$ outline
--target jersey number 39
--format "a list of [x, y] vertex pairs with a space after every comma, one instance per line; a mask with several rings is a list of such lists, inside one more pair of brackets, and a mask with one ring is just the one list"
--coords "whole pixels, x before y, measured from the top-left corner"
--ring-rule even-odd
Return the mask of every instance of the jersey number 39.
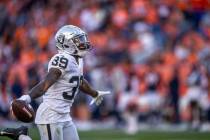
[[[69, 83], [70, 83], [72, 84], [76, 82], [76, 85], [73, 87], [71, 92], [70, 93], [68, 92], [63, 92], [63, 98], [67, 100], [72, 100], [74, 97], [76, 92], [77, 92], [80, 82], [80, 77], [78, 76], [72, 76], [69, 81]], [[55, 66], [59, 66], [61, 68], [65, 69], [67, 67], [68, 63], [68, 59], [63, 56], [56, 56], [52, 62], [52, 65]]]
[[56, 56], [54, 60], [52, 62], [53, 67], [54, 66], [58, 66], [64, 69], [67, 67], [68, 63], [68, 59], [64, 57], [62, 57]]

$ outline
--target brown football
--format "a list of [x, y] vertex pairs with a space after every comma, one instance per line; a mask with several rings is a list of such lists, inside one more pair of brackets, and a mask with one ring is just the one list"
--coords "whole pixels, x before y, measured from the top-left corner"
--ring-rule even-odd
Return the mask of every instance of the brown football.
[[33, 109], [30, 104], [28, 104], [24, 101], [18, 100], [14, 100], [12, 103], [11, 107], [12, 111], [12, 112], [16, 118], [20, 121], [27, 123], [34, 121], [35, 115], [35, 113]]

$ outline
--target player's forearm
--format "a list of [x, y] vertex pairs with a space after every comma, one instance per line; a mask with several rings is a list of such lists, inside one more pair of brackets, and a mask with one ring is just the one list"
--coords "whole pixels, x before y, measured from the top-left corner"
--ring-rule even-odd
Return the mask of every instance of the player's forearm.
[[47, 91], [50, 86], [56, 82], [61, 75], [61, 71], [57, 69], [53, 68], [52, 68], [47, 75], [43, 81], [42, 81], [33, 88], [30, 90], [29, 95], [32, 98], [30, 99], [34, 99], [37, 98], [41, 96]]
[[80, 90], [86, 94], [91, 95], [89, 96], [96, 97], [98, 94], [98, 92], [91, 87], [87, 80], [83, 79], [82, 84], [81, 82], [79, 89], [80, 87]]
[[30, 99], [34, 99], [37, 98], [41, 96], [46, 92], [48, 88], [47, 87], [42, 80], [41, 82], [34, 87], [29, 91], [29, 96], [32, 98]]

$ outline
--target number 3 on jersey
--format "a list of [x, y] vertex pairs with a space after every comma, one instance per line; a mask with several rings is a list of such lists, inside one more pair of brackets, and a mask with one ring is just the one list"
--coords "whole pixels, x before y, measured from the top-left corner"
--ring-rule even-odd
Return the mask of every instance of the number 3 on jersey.
[[54, 60], [52, 62], [53, 67], [54, 66], [58, 66], [65, 69], [67, 67], [68, 63], [68, 59], [62, 56], [60, 56], [62, 57], [56, 56]]
[[79, 87], [80, 83], [80, 81], [81, 77], [77, 76], [72, 76], [70, 80], [69, 79], [69, 83], [70, 83], [74, 84], [72, 83], [76, 82], [76, 87], [75, 85], [72, 89], [72, 92], [70, 94], [67, 92], [63, 92], [63, 98], [68, 100], [72, 100], [74, 98], [77, 91]]

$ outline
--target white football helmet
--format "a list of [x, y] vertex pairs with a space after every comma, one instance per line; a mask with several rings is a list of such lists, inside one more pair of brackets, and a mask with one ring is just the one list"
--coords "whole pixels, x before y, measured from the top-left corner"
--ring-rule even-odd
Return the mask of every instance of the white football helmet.
[[62, 27], [57, 31], [57, 32], [55, 36], [56, 46], [57, 47], [59, 51], [63, 51], [69, 54], [77, 56], [82, 57], [91, 49], [91, 46], [89, 41], [87, 37], [87, 34], [82, 30], [79, 27], [71, 25], [66, 25]]

